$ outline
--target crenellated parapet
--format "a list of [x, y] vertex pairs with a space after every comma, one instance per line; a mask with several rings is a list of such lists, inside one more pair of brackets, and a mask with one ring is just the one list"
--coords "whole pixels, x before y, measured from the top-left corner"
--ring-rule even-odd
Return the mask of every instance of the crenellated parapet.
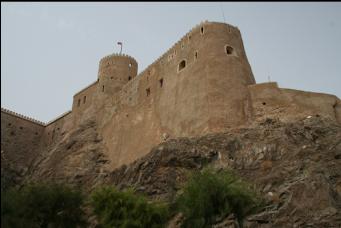
[[43, 122], [32, 118], [15, 112], [4, 108], [1, 108], [1, 112], [3, 112], [10, 115], [26, 120], [40, 125], [43, 126], [47, 125]]

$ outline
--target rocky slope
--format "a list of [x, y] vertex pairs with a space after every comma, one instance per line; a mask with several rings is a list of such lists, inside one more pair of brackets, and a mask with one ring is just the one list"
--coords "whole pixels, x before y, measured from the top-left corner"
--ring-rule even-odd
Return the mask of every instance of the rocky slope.
[[[256, 186], [268, 202], [268, 206], [260, 213], [249, 217], [245, 223], [246, 227], [341, 227], [341, 127], [318, 117], [313, 117], [298, 122], [286, 124], [274, 120], [268, 119], [264, 122], [249, 128], [237, 129], [221, 134], [208, 135], [200, 138], [183, 138], [170, 140], [153, 149], [150, 154], [130, 165], [122, 167], [111, 174], [108, 182], [113, 183], [121, 187], [132, 186], [154, 198], [171, 199], [185, 179], [188, 170], [199, 169], [210, 163], [215, 167], [233, 169], [244, 179]], [[226, 227], [225, 223], [234, 227], [235, 222], [223, 221], [219, 227]]]
[[[129, 165], [123, 166], [113, 172], [109, 171], [102, 142], [96, 131], [96, 122], [90, 120], [84, 123], [81, 128], [66, 135], [60, 143], [51, 146], [41, 157], [38, 157], [26, 176], [25, 181], [34, 181], [51, 180], [69, 183], [90, 190], [100, 184], [114, 184], [121, 188], [132, 186], [154, 199], [171, 200], [184, 182], [189, 171], [200, 169], [204, 166], [209, 165], [219, 168], [232, 169], [244, 179], [255, 186], [261, 193], [267, 201], [268, 205], [263, 211], [246, 219], [245, 223], [246, 227], [341, 227], [341, 126], [320, 117], [314, 116], [292, 123], [283, 123], [273, 119], [268, 119], [261, 123], [257, 123], [247, 128], [231, 129], [224, 133], [207, 135], [202, 137], [170, 139], [154, 148], [148, 155]], [[214, 227], [233, 227], [237, 225], [231, 216]]]

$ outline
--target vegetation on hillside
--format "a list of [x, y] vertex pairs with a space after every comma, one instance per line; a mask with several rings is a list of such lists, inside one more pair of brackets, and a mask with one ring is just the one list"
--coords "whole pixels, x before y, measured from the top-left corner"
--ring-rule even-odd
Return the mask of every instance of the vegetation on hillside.
[[128, 189], [121, 191], [109, 186], [98, 188], [85, 198], [80, 192], [62, 185], [52, 184], [44, 184], [26, 186], [19, 190], [13, 188], [1, 193], [1, 227], [43, 227], [86, 227], [85, 214], [83, 210], [84, 206], [91, 208], [102, 227], [114, 227], [131, 228], [164, 227], [171, 216], [181, 212], [184, 216], [182, 227], [208, 227], [231, 213], [235, 215], [241, 225], [244, 218], [259, 208], [261, 200], [250, 190], [250, 187], [228, 171], [217, 172], [212, 169], [206, 169], [192, 173], [172, 205], [159, 202], [149, 202], [146, 197], [135, 193], [133, 189]]

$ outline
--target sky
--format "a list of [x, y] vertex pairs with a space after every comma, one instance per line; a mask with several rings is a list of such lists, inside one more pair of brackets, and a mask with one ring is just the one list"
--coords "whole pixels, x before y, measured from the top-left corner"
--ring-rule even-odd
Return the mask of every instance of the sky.
[[117, 41], [123, 42], [123, 53], [133, 56], [138, 62], [139, 73], [165, 52], [193, 27], [205, 20], [232, 24], [240, 29], [246, 53], [257, 83], [276, 81], [279, 87], [333, 94], [341, 98], [341, 2], [320, 2], [302, 3], [288, 2], [274, 3], [258, 2], [254, 3], [232, 2], [170, 2], [164, 3], [142, 2], [119, 3], [115, 2], [89, 3], [69, 3], [65, 2], [43, 3], [7, 3], [1, 2], [1, 106], [24, 115], [46, 122], [71, 109], [73, 96], [78, 91], [97, 80], [98, 64], [101, 57], [121, 51]]

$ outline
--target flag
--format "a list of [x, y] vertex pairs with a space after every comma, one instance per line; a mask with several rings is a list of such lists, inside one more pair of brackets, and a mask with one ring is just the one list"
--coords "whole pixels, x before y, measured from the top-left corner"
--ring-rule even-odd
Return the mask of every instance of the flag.
[[116, 44], [121, 45], [122, 45], [122, 42], [119, 42]]

